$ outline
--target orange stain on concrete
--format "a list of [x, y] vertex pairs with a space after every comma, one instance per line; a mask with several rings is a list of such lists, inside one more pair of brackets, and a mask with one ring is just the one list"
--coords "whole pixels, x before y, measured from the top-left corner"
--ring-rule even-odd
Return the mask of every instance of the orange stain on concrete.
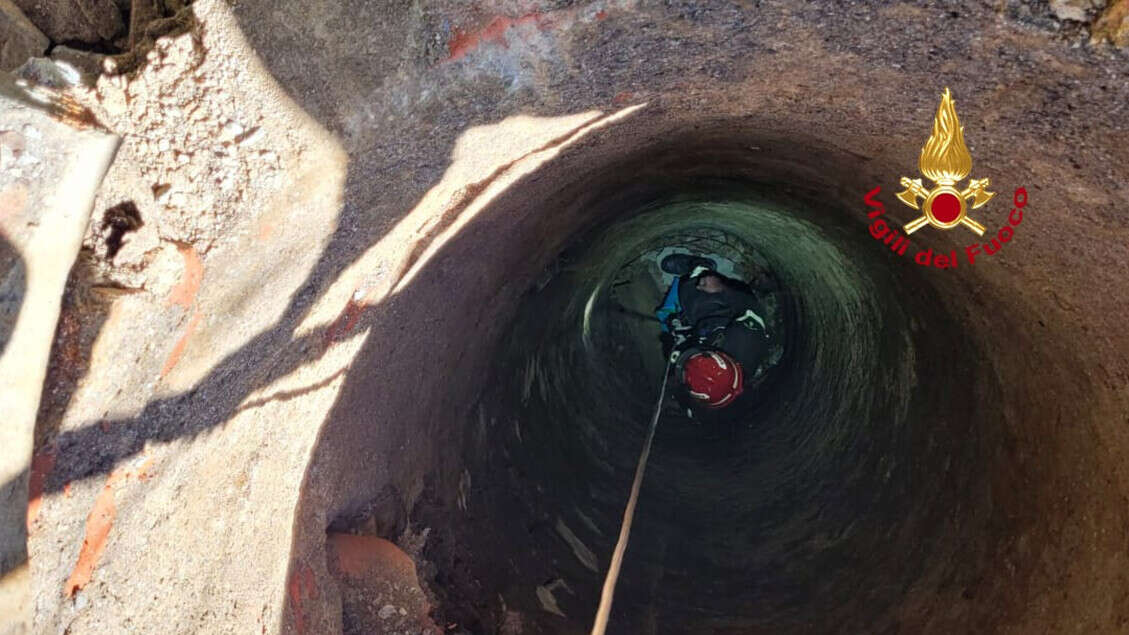
[[203, 278], [203, 265], [200, 256], [192, 246], [177, 242], [177, 248], [184, 261], [184, 273], [180, 282], [171, 289], [167, 300], [169, 305], [178, 305], [187, 308], [191, 307], [195, 299]]
[[294, 619], [295, 631], [300, 635], [307, 632], [306, 614], [303, 603], [308, 599], [315, 599], [319, 596], [312, 568], [303, 563], [299, 562], [291, 576], [288, 585], [288, 592]]
[[[175, 243], [184, 261], [184, 273], [181, 281], [171, 289], [166, 303], [171, 306], [181, 306], [185, 308], [191, 308], [194, 304], [203, 279], [204, 269], [202, 261], [197, 251], [190, 245], [182, 243]], [[170, 373], [180, 360], [186, 350], [189, 340], [203, 318], [203, 314], [197, 309], [193, 314], [184, 332], [174, 346], [161, 370], [159, 377], [163, 379]]]
[[168, 375], [178, 363], [183, 355], [187, 347], [190, 338], [204, 316], [201, 312], [197, 311], [193, 315], [184, 333], [174, 346], [167, 359], [160, 373], [162, 379]]
[[75, 567], [64, 586], [64, 596], [73, 597], [74, 593], [87, 585], [92, 578], [93, 572], [105, 549], [107, 539], [116, 515], [116, 509], [114, 499], [114, 484], [124, 477], [124, 472], [119, 469], [110, 474], [105, 485], [99, 494], [88, 516], [85, 535]]
[[393, 572], [410, 580], [415, 580], [417, 575], [415, 563], [407, 554], [393, 543], [385, 539], [373, 536], [330, 533], [327, 537], [327, 545], [329, 553], [334, 555], [340, 571], [353, 578], [360, 578], [373, 571]]
[[542, 29], [548, 28], [549, 15], [545, 13], [531, 13], [514, 18], [506, 16], [496, 16], [484, 27], [476, 31], [466, 32], [456, 29], [448, 44], [449, 53], [447, 61], [457, 61], [484, 44], [489, 43], [507, 46], [505, 38], [506, 33], [510, 28], [526, 24], [533, 24]]
[[[95, 501], [87, 520], [84, 540], [74, 569], [64, 587], [64, 594], [68, 597], [72, 597], [76, 591], [85, 587], [89, 582], [105, 548], [107, 539], [116, 517], [116, 508], [114, 498], [114, 491], [116, 484], [134, 477], [139, 481], [144, 481], [151, 477], [150, 470], [156, 458], [142, 455], [140, 463], [134, 471], [127, 466], [117, 468], [108, 476], [105, 484]], [[64, 487], [64, 492], [69, 498], [70, 482]]]
[[28, 490], [28, 501], [26, 517], [27, 531], [30, 535], [35, 520], [42, 505], [42, 498], [47, 478], [55, 464], [57, 455], [54, 447], [48, 446], [33, 456], [30, 468]]

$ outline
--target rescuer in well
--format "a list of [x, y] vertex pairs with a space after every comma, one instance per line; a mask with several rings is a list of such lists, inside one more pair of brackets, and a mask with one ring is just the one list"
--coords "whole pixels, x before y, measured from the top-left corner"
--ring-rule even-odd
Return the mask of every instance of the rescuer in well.
[[763, 372], [767, 363], [770, 341], [765, 311], [752, 288], [746, 283], [726, 277], [717, 272], [715, 262], [707, 258], [685, 254], [670, 254], [661, 263], [662, 270], [676, 276], [656, 314], [661, 326], [665, 354], [669, 355], [680, 389], [676, 394], [691, 416], [730, 407], [738, 402], [747, 385]]

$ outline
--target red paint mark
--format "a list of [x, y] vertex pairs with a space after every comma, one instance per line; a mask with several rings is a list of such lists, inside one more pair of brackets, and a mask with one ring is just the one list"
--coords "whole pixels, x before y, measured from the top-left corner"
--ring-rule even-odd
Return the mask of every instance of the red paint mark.
[[185, 351], [191, 336], [199, 324], [203, 317], [202, 313], [197, 310], [193, 315], [184, 333], [174, 346], [167, 359], [160, 373], [161, 378], [165, 378], [179, 362]]
[[551, 27], [551, 16], [546, 13], [531, 13], [515, 18], [504, 16], [495, 16], [484, 28], [471, 32], [466, 32], [456, 29], [448, 44], [449, 54], [447, 61], [457, 61], [484, 44], [495, 44], [508, 47], [505, 38], [505, 34], [510, 28], [527, 24], [533, 24], [543, 31]]
[[305, 600], [318, 598], [318, 591], [312, 569], [307, 565], [299, 563], [290, 578], [288, 585], [288, 590], [294, 618], [295, 631], [301, 635], [306, 632], [306, 621], [307, 617], [304, 607]]
[[599, 10], [595, 15], [596, 19], [601, 21], [607, 18], [608, 14], [606, 10]]
[[198, 253], [192, 246], [177, 242], [177, 249], [181, 254], [184, 261], [184, 274], [180, 282], [171, 289], [167, 301], [170, 306], [177, 305], [189, 308], [193, 304], [203, 278], [203, 265]]
[[626, 103], [633, 99], [634, 95], [632, 92], [624, 91], [617, 94], [613, 97], [613, 105], [621, 105]]
[[64, 486], [63, 493], [66, 498], [72, 498], [72, 492], [71, 490], [72, 486], [71, 482], [67, 482]]
[[327, 346], [348, 336], [356, 326], [362, 315], [369, 305], [358, 301], [351, 297], [340, 314], [329, 326], [326, 330], [324, 337], [324, 345]]
[[114, 484], [125, 476], [119, 468], [110, 474], [103, 489], [99, 494], [88, 516], [84, 540], [74, 569], [64, 586], [64, 595], [71, 598], [76, 591], [85, 587], [92, 578], [93, 572], [105, 548], [107, 539], [116, 515], [116, 509], [114, 501]]
[[48, 446], [33, 456], [29, 477], [29, 488], [26, 521], [28, 534], [32, 533], [32, 527], [42, 505], [42, 498], [47, 478], [55, 464], [57, 455], [54, 447]]

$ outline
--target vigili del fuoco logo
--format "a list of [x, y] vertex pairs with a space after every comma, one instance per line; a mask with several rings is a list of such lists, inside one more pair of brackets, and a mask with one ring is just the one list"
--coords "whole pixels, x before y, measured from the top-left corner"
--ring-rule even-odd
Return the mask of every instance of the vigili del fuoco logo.
[[[970, 231], [978, 237], [984, 237], [987, 227], [972, 216], [971, 212], [978, 210], [975, 215], [986, 222], [991, 223], [992, 209], [984, 207], [996, 194], [988, 190], [991, 181], [987, 178], [971, 178], [963, 188], [959, 184], [972, 173], [972, 157], [965, 143], [963, 133], [949, 89], [945, 88], [934, 119], [932, 132], [921, 151], [918, 165], [920, 173], [933, 184], [927, 188], [921, 178], [900, 177], [900, 186], [906, 188], [896, 195], [899, 201], [919, 212], [919, 216], [904, 224], [901, 232], [881, 217], [886, 213], [885, 205], [876, 199], [882, 188], [877, 186], [865, 195], [864, 202], [869, 208], [868, 217], [873, 219], [869, 227], [870, 234], [899, 256], [905, 256], [911, 246], [909, 236], [928, 226], [945, 231], [960, 229]], [[969, 265], [975, 264], [978, 256], [995, 254], [1014, 237], [1015, 230], [1023, 221], [1023, 209], [1027, 203], [1027, 191], [1023, 186], [1014, 191], [1012, 209], [998, 230], [984, 242], [972, 242], [965, 247], [963, 258]], [[948, 253], [934, 253], [932, 248], [915, 250], [913, 259], [916, 264], [944, 269], [958, 267], [961, 258], [955, 249]]]

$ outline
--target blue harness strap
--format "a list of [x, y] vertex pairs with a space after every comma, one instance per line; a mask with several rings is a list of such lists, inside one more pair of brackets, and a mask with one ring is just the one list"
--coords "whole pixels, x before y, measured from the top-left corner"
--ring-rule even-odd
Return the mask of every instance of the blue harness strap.
[[667, 320], [670, 316], [681, 312], [682, 308], [679, 299], [678, 288], [681, 278], [675, 278], [670, 287], [666, 295], [662, 304], [655, 312], [655, 314], [660, 324], [661, 331], [665, 333], [670, 331], [667, 325]]

